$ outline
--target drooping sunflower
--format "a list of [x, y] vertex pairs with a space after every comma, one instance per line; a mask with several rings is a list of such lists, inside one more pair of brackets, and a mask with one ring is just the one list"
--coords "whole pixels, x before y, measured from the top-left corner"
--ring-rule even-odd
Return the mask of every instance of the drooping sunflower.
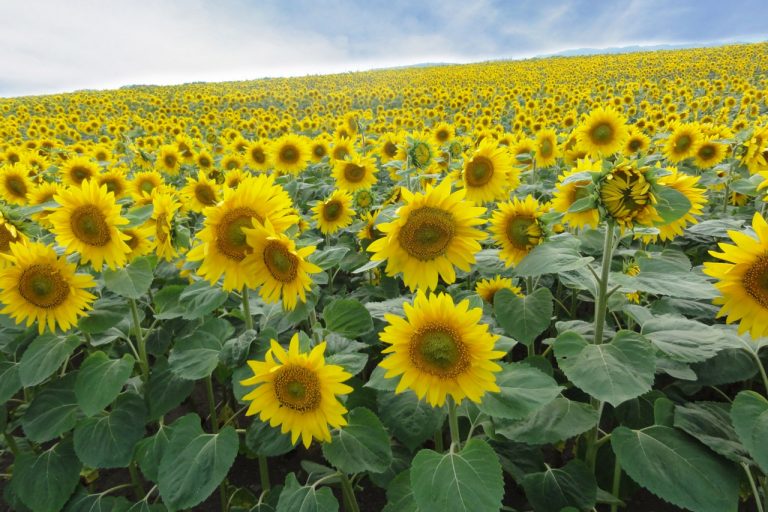
[[696, 154], [702, 136], [701, 131], [697, 124], [693, 123], [683, 123], [676, 126], [667, 139], [663, 147], [663, 152], [669, 162], [674, 163], [680, 162]]
[[153, 195], [153, 208], [152, 215], [148, 223], [153, 229], [154, 236], [151, 247], [160, 258], [166, 261], [170, 261], [179, 254], [173, 246], [172, 233], [172, 221], [175, 214], [181, 206], [172, 193], [155, 192]]
[[720, 243], [721, 252], [711, 251], [710, 254], [724, 262], [704, 262], [704, 273], [719, 280], [715, 285], [722, 295], [714, 299], [714, 303], [722, 306], [717, 317], [726, 316], [726, 323], [739, 322], [738, 332], [742, 334], [748, 331], [753, 338], [768, 336], [768, 223], [759, 213], [755, 213], [752, 222], [754, 235], [730, 230], [729, 234], [735, 245]]
[[377, 181], [376, 174], [377, 170], [374, 159], [370, 157], [356, 156], [343, 160], [336, 160], [333, 166], [332, 174], [336, 182], [337, 188], [346, 191], [353, 192], [362, 189], [367, 189], [374, 185]]
[[536, 246], [544, 241], [544, 232], [540, 217], [546, 210], [533, 196], [529, 195], [522, 200], [514, 198], [510, 201], [498, 205], [491, 218], [491, 233], [496, 244], [501, 246], [499, 257], [505, 261], [506, 266], [516, 265]]
[[542, 129], [537, 133], [536, 140], [535, 160], [538, 167], [545, 168], [555, 163], [560, 153], [557, 142], [557, 133], [552, 129]]
[[598, 226], [600, 219], [599, 209], [596, 207], [576, 212], [570, 212], [571, 207], [579, 200], [590, 196], [594, 190], [593, 181], [588, 175], [578, 178], [583, 173], [598, 174], [602, 166], [602, 161], [593, 162], [588, 159], [580, 159], [574, 168], [560, 176], [555, 186], [555, 190], [552, 201], [552, 207], [556, 212], [563, 213], [563, 222], [573, 227], [580, 229], [590, 226], [594, 228]]
[[502, 369], [493, 361], [504, 356], [504, 352], [494, 350], [494, 344], [499, 337], [488, 332], [488, 326], [479, 322], [482, 315], [482, 308], [470, 309], [468, 300], [455, 304], [451, 295], [430, 293], [428, 297], [423, 291], [419, 291], [412, 305], [404, 304], [405, 318], [388, 313], [385, 318], [389, 325], [379, 334], [381, 341], [389, 345], [381, 351], [389, 355], [378, 365], [386, 370], [385, 377], [390, 378], [401, 376], [396, 388], [396, 394], [411, 388], [420, 399], [425, 397], [432, 406], [442, 406], [449, 394], [457, 404], [466, 397], [475, 402], [480, 402], [485, 393], [499, 391], [494, 374]]
[[629, 134], [625, 117], [609, 107], [594, 109], [581, 123], [576, 132], [578, 144], [591, 156], [607, 156], [621, 150]]
[[475, 261], [475, 255], [481, 248], [479, 242], [485, 238], [485, 234], [474, 226], [482, 224], [485, 208], [473, 206], [464, 199], [466, 192], [462, 189], [452, 193], [450, 182], [444, 179], [437, 187], [427, 186], [424, 193], [412, 193], [403, 187], [402, 194], [405, 204], [397, 210], [396, 217], [392, 222], [378, 224], [378, 229], [386, 236], [371, 243], [367, 250], [372, 253], [371, 260], [387, 260], [386, 272], [390, 277], [402, 272], [404, 284], [411, 289], [436, 289], [439, 275], [448, 285], [456, 280], [455, 266], [467, 272]]
[[370, 212], [366, 212], [360, 217], [364, 223], [363, 227], [358, 231], [357, 236], [359, 240], [374, 240], [380, 237], [381, 235], [377, 228], [376, 224], [380, 210]]
[[85, 315], [95, 297], [85, 290], [96, 286], [91, 274], [76, 274], [76, 263], [67, 263], [66, 258], [57, 256], [53, 248], [36, 242], [10, 244], [10, 254], [4, 256], [10, 264], [0, 270], [0, 301], [5, 305], [0, 313], [9, 315], [18, 323], [26, 322], [27, 328], [37, 321], [40, 335], [47, 327], [52, 333], [58, 326], [63, 332], [75, 325], [80, 317]]
[[56, 236], [56, 241], [69, 254], [77, 252], [82, 263], [91, 263], [94, 269], [100, 270], [105, 263], [111, 270], [123, 266], [126, 262], [130, 249], [125, 242], [128, 237], [119, 231], [119, 227], [128, 223], [128, 220], [121, 216], [121, 207], [116, 202], [114, 194], [107, 191], [107, 187], [99, 184], [94, 180], [85, 180], [80, 187], [71, 187], [60, 190], [54, 198], [59, 205], [48, 217], [52, 225], [52, 231]]
[[343, 383], [352, 377], [341, 366], [326, 364], [324, 356], [326, 342], [319, 343], [308, 354], [299, 352], [299, 336], [297, 332], [292, 338], [287, 351], [273, 339], [263, 361], [247, 361], [255, 376], [239, 382], [244, 386], [258, 386], [242, 398], [250, 402], [246, 416], [258, 414], [262, 421], [268, 421], [272, 427], [280, 426], [283, 433], [291, 433], [292, 443], [296, 443], [300, 436], [304, 446], [308, 449], [313, 439], [327, 442], [331, 440], [329, 427], [340, 428], [347, 424], [344, 414], [348, 411], [336, 397], [353, 392], [352, 388]]
[[26, 205], [28, 200], [27, 195], [33, 188], [33, 184], [26, 169], [22, 169], [20, 165], [16, 164], [0, 167], [0, 197], [8, 203], [18, 205]]
[[475, 289], [476, 293], [486, 302], [492, 305], [494, 301], [494, 297], [497, 292], [503, 289], [507, 289], [519, 297], [523, 297], [522, 289], [519, 287], [514, 285], [512, 279], [499, 276], [496, 276], [491, 279], [484, 279], [478, 282]]
[[599, 187], [600, 200], [607, 213], [611, 217], [623, 228], [630, 228], [636, 224], [649, 226], [662, 221], [655, 208], [656, 199], [651, 188], [651, 184], [646, 178], [644, 169], [639, 169], [634, 162], [617, 164], [618, 165], [602, 178]]
[[214, 181], [208, 178], [204, 172], [200, 171], [196, 179], [192, 177], [186, 177], [187, 184], [181, 189], [180, 193], [184, 200], [184, 206], [190, 210], [198, 213], [202, 212], [204, 208], [215, 205], [220, 200], [219, 188], [218, 184]]
[[59, 169], [59, 173], [62, 177], [62, 181], [65, 185], [72, 186], [79, 186], [85, 180], [93, 178], [99, 174], [100, 170], [100, 166], [89, 158], [78, 156], [67, 160]]
[[294, 241], [284, 234], [276, 233], [269, 221], [265, 220], [264, 225], [256, 223], [253, 228], [244, 228], [247, 242], [252, 251], [245, 259], [243, 263], [254, 275], [254, 284], [260, 287], [260, 294], [267, 303], [275, 303], [282, 299], [284, 309], [289, 311], [295, 309], [298, 297], [302, 302], [306, 302], [306, 291], [311, 289], [312, 280], [309, 274], [321, 272], [321, 268], [307, 261], [306, 258], [315, 251], [316, 246], [308, 246], [297, 249]]
[[512, 167], [512, 163], [508, 155], [507, 148], [498, 146], [493, 140], [483, 140], [472, 155], [465, 158], [462, 173], [463, 185], [466, 191], [466, 198], [477, 204], [497, 200], [506, 197], [509, 184], [508, 174]]
[[328, 235], [336, 233], [339, 230], [351, 224], [355, 212], [352, 210], [352, 196], [347, 192], [340, 190], [336, 190], [324, 201], [320, 201], [311, 209], [314, 213], [313, 217], [322, 233]]
[[270, 144], [269, 149], [270, 160], [272, 165], [277, 171], [290, 174], [297, 175], [306, 168], [307, 162], [311, 158], [309, 145], [303, 137], [293, 134], [289, 134], [281, 137]]
[[225, 189], [223, 200], [215, 206], [207, 207], [203, 212], [205, 219], [203, 229], [198, 232], [197, 237], [200, 243], [186, 254], [190, 261], [203, 261], [198, 270], [198, 274], [214, 285], [224, 274], [223, 289], [227, 291], [242, 288], [245, 284], [250, 288], [255, 288], [253, 275], [248, 272], [243, 260], [250, 251], [243, 228], [251, 228], [255, 221], [261, 223], [267, 218], [278, 232], [283, 232], [299, 220], [292, 212], [292, 205], [290, 197], [283, 188], [274, 183], [274, 175], [262, 175], [245, 179], [236, 189]]

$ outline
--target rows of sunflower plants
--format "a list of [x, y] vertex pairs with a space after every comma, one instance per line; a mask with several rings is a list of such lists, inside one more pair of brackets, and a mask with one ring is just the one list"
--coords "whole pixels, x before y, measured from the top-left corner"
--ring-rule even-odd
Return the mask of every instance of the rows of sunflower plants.
[[762, 349], [768, 336], [768, 115], [765, 43], [693, 50], [521, 61], [221, 84], [133, 88], [0, 100], [0, 415], [4, 507], [20, 511], [158, 511], [194, 510], [305, 512], [691, 510], [697, 512], [763, 510], [768, 497], [768, 378]]

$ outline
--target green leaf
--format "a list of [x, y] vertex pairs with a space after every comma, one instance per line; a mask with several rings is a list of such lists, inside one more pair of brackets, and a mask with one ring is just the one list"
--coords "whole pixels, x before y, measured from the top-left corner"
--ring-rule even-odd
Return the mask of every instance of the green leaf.
[[148, 479], [156, 483], [158, 482], [158, 473], [161, 462], [166, 449], [170, 442], [170, 437], [173, 429], [167, 425], [161, 424], [154, 435], [143, 439], [136, 444], [135, 455], [136, 460], [144, 476]]
[[35, 512], [48, 512], [62, 509], [64, 505], [74, 491], [80, 477], [81, 465], [74, 452], [71, 440], [64, 440], [38, 455], [30, 452], [24, 452], [16, 459], [11, 484], [14, 490], [23, 503]]
[[183, 318], [187, 320], [199, 319], [212, 312], [224, 304], [229, 295], [218, 287], [212, 286], [206, 281], [198, 281], [198, 282], [186, 288], [179, 296], [179, 301], [185, 308]]
[[107, 269], [102, 273], [106, 288], [118, 295], [135, 300], [141, 298], [149, 289], [153, 280], [153, 267], [149, 257], [140, 257], [133, 260], [130, 264], [123, 268], [115, 270]]
[[24, 387], [31, 387], [42, 382], [55, 372], [80, 344], [81, 340], [78, 336], [71, 335], [66, 337], [58, 336], [54, 334], [45, 334], [38, 337], [29, 345], [23, 355], [19, 364], [19, 377]]
[[645, 393], [651, 389], [655, 375], [655, 349], [643, 336], [631, 331], [618, 331], [611, 343], [598, 345], [589, 343], [580, 335], [572, 331], [561, 334], [554, 343], [554, 351], [560, 368], [573, 384], [597, 399], [615, 406]]
[[263, 422], [255, 416], [246, 429], [245, 440], [246, 446], [257, 455], [268, 457], [275, 457], [283, 455], [291, 451], [294, 447], [290, 435], [281, 433], [280, 428], [273, 427], [267, 422]]
[[190, 508], [204, 501], [218, 486], [225, 477], [234, 461], [240, 445], [235, 430], [230, 425], [224, 428], [217, 434], [207, 434], [202, 430], [199, 417], [194, 414], [189, 414], [174, 422], [170, 442], [162, 457], [159, 472], [158, 486], [161, 497], [168, 506], [175, 509]]
[[668, 186], [656, 186], [653, 190], [653, 194], [657, 201], [655, 207], [659, 215], [663, 220], [663, 224], [668, 224], [681, 218], [687, 214], [691, 208], [691, 202], [684, 194], [672, 187]]
[[450, 451], [444, 454], [438, 453], [428, 449], [422, 450], [414, 458], [410, 472], [410, 478], [414, 499], [420, 512], [496, 512], [500, 510], [504, 493], [504, 484], [501, 467], [496, 454], [486, 442], [474, 437], [458, 452]]
[[89, 311], [87, 316], [81, 318], [78, 323], [79, 329], [89, 334], [95, 334], [102, 333], [119, 324], [127, 316], [127, 306], [123, 300], [114, 297], [97, 299], [93, 304], [93, 308]]
[[146, 396], [149, 409], [149, 419], [154, 420], [165, 414], [183, 402], [190, 394], [194, 386], [194, 381], [189, 380], [178, 376], [172, 372], [167, 362], [164, 358], [158, 358], [152, 367], [147, 386]]
[[74, 433], [74, 447], [79, 459], [88, 467], [97, 468], [108, 468], [127, 467], [131, 460], [134, 446], [143, 436], [146, 417], [146, 407], [142, 398], [132, 393], [125, 393], [117, 399], [111, 411], [82, 421], [76, 427]]
[[252, 329], [245, 331], [237, 337], [227, 340], [223, 345], [219, 357], [221, 363], [230, 368], [236, 368], [245, 364], [247, 358], [253, 341], [257, 339], [257, 332]]
[[386, 491], [387, 503], [382, 512], [418, 512], [418, 508], [416, 504], [410, 482], [410, 470], [405, 470], [396, 476], [387, 487]]
[[572, 401], [562, 397], [558, 397], [545, 406], [526, 418], [514, 421], [501, 421], [495, 432], [513, 441], [535, 445], [550, 444], [565, 440], [580, 434], [594, 427], [598, 419], [597, 411], [588, 404]]
[[213, 333], [199, 330], [176, 341], [168, 360], [171, 371], [176, 375], [185, 379], [192, 380], [202, 379], [212, 374], [213, 370], [218, 366], [222, 343]]
[[360, 302], [350, 299], [337, 299], [326, 306], [323, 311], [323, 317], [325, 321], [325, 325], [327, 329], [346, 337], [354, 339], [373, 330], [373, 324], [371, 316], [367, 309]]
[[740, 346], [737, 339], [730, 341], [729, 334], [722, 330], [691, 320], [680, 317], [666, 315], [649, 319], [642, 326], [642, 334], [670, 358], [680, 362], [687, 363], [702, 362], [712, 357], [721, 350]]
[[408, 390], [402, 393], [396, 394], [389, 392], [378, 392], [378, 410], [381, 421], [394, 436], [412, 451], [421, 445], [426, 440], [432, 438], [436, 431], [443, 425], [445, 418], [444, 409], [432, 407], [428, 402], [419, 400], [415, 393]]
[[327, 333], [325, 340], [327, 344], [325, 355], [327, 363], [341, 366], [349, 373], [354, 376], [361, 372], [364, 368], [368, 360], [368, 355], [359, 351], [368, 348], [366, 344], [349, 339], [334, 333]]
[[527, 345], [531, 345], [539, 334], [543, 332], [549, 327], [553, 312], [553, 297], [548, 288], [540, 288], [524, 298], [519, 297], [509, 290], [503, 289], [494, 294], [494, 311], [497, 322], [503, 327], [506, 334]]
[[337, 512], [339, 509], [339, 504], [330, 488], [327, 487], [317, 488], [313, 486], [304, 486], [300, 485], [294, 473], [290, 473], [285, 480], [285, 485], [280, 495], [277, 507], [277, 512]]
[[84, 488], [80, 488], [68, 502], [63, 512], [126, 512], [131, 510], [131, 504], [126, 498], [119, 496], [118, 497], [101, 494], [88, 494]]
[[697, 271], [683, 271], [679, 269], [672, 271], [662, 272], [650, 270], [643, 271], [642, 265], [639, 275], [632, 276], [616, 272], [610, 274], [610, 282], [621, 285], [621, 290], [625, 292], [638, 291], [655, 295], [675, 297], [687, 299], [711, 299], [717, 296], [717, 291], [704, 275]]
[[502, 367], [502, 371], [496, 374], [496, 384], [500, 387], [500, 392], [486, 393], [478, 405], [480, 411], [493, 417], [509, 419], [518, 419], [523, 418], [535, 412], [554, 400], [560, 394], [561, 388], [553, 378], [536, 369], [525, 364], [515, 364], [499, 363]]
[[735, 462], [750, 464], [749, 456], [746, 450], [739, 441], [731, 421], [730, 404], [715, 402], [698, 401], [676, 406], [673, 425], [689, 434], [714, 451]]
[[91, 416], [102, 410], [113, 402], [130, 376], [134, 366], [134, 359], [130, 354], [126, 354], [120, 359], [110, 359], [104, 352], [98, 351], [89, 355], [82, 364], [78, 373], [75, 385], [75, 392], [78, 403], [85, 414]]
[[33, 442], [42, 443], [51, 440], [72, 429], [76, 425], [79, 409], [74, 389], [76, 373], [70, 373], [62, 379], [52, 382], [35, 397], [21, 419], [21, 424], [25, 434]]
[[331, 442], [322, 444], [322, 452], [325, 457], [334, 467], [346, 473], [351, 474], [367, 471], [378, 473], [385, 471], [389, 466], [392, 459], [392, 453], [389, 436], [381, 422], [375, 414], [366, 408], [359, 407], [350, 411], [347, 419], [348, 425], [331, 433]]
[[728, 512], [737, 510], [739, 494], [738, 469], [681, 432], [667, 426], [654, 426], [641, 430], [632, 430], [621, 426], [612, 431], [611, 444], [622, 468], [636, 482], [661, 498], [675, 505], [699, 512]]
[[11, 398], [23, 387], [19, 376], [19, 364], [11, 361], [0, 361], [0, 402], [6, 402]]
[[155, 307], [155, 318], [161, 320], [166, 320], [183, 317], [186, 311], [186, 303], [181, 303], [181, 295], [188, 286], [180, 285], [170, 285], [162, 288], [155, 293], [153, 298]]
[[736, 397], [732, 405], [731, 414], [733, 425], [740, 441], [752, 457], [758, 464], [763, 472], [768, 472], [768, 445], [766, 441], [768, 437], [768, 401], [760, 395], [752, 391], [741, 391]]
[[559, 235], [533, 248], [529, 254], [515, 268], [516, 275], [523, 277], [533, 277], [545, 274], [550, 274], [564, 272], [586, 267], [594, 258], [581, 256], [578, 251], [579, 243], [577, 239], [570, 235]]
[[129, 222], [123, 229], [140, 226], [146, 222], [151, 216], [153, 212], [153, 204], [147, 204], [129, 209], [125, 214], [125, 217]]
[[347, 247], [331, 247], [324, 249], [315, 251], [309, 258], [309, 261], [320, 267], [321, 269], [326, 270], [338, 265], [343, 259], [350, 249]]
[[570, 506], [580, 510], [592, 509], [596, 503], [598, 487], [595, 476], [586, 464], [579, 460], [573, 460], [561, 468], [553, 468], [547, 467], [546, 471], [526, 475], [521, 483], [525, 490], [526, 496], [536, 512], [559, 512], [566, 507]]

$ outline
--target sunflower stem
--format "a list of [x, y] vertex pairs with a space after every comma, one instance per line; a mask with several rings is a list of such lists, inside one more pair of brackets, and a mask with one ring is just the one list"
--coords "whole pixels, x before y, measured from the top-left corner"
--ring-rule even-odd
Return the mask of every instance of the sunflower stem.
[[443, 428], [442, 423], [440, 427], [435, 433], [434, 436], [434, 441], [435, 451], [440, 452], [444, 452], [443, 432]]
[[135, 461], [131, 461], [128, 467], [131, 481], [134, 489], [134, 493], [137, 500], [142, 500], [146, 493], [139, 477]]
[[349, 512], [360, 512], [360, 510], [354, 493], [354, 489], [350, 480], [346, 474], [342, 472], [340, 475], [340, 480], [343, 494], [349, 506]]
[[258, 458], [260, 475], [260, 479], [262, 488], [262, 492], [268, 492], [271, 488], [269, 473], [268, 462], [267, 457], [259, 454]]
[[3, 435], [7, 445], [15, 457], [17, 457], [20, 455], [20, 451], [18, 445], [13, 437], [13, 435], [7, 432], [4, 432]]
[[461, 447], [461, 443], [456, 405], [453, 397], [449, 395], [447, 398], [449, 426], [451, 438], [452, 448], [455, 446], [458, 451]]
[[[619, 497], [621, 480], [622, 469], [617, 457], [614, 464], [613, 480], [612, 483], [612, 495], [617, 498]], [[611, 512], [618, 512], [618, 504], [614, 502], [611, 506]]]
[[768, 376], [766, 373], [766, 371], [761, 359], [760, 360], [759, 353], [755, 350], [749, 350], [755, 360], [759, 370], [762, 380], [766, 393], [768, 393]]
[[249, 301], [248, 287], [244, 285], [242, 289], [241, 297], [243, 309], [244, 321], [246, 330], [253, 330], [253, 319], [251, 315]]
[[142, 374], [143, 381], [147, 383], [149, 376], [149, 366], [146, 348], [146, 341], [142, 335], [139, 317], [137, 304], [134, 299], [129, 299], [129, 303], [132, 317], [134, 335], [136, 339], [138, 347], [138, 352]]
[[744, 463], [741, 464], [745, 472], [749, 482], [756, 504], [758, 512], [764, 512], [763, 504], [755, 482], [754, 478], [750, 469], [748, 465]]

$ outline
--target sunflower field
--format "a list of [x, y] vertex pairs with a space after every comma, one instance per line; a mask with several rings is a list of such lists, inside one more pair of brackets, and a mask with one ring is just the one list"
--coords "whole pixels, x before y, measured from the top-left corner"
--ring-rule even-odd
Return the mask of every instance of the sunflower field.
[[153, 512], [187, 510], [307, 512], [598, 511], [638, 510], [716, 512], [765, 509], [768, 496], [768, 329], [768, 43], [687, 50], [524, 60], [172, 87], [142, 86], [0, 100], [0, 411], [3, 509], [39, 512]]

